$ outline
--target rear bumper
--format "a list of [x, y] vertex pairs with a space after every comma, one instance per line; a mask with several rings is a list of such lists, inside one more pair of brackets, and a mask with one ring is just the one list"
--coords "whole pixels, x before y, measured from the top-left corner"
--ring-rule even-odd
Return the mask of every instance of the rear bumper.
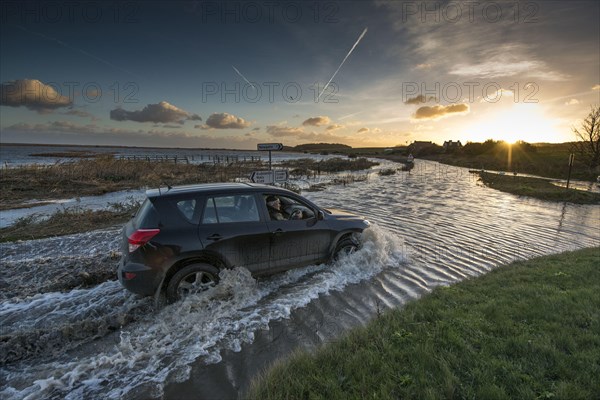
[[[155, 270], [143, 264], [131, 262], [127, 262], [124, 257], [120, 261], [117, 273], [120, 283], [128, 290], [134, 293], [146, 296], [153, 295], [156, 291], [161, 283], [162, 279], [162, 274]], [[135, 274], [135, 276], [128, 279], [126, 279], [126, 274]]]

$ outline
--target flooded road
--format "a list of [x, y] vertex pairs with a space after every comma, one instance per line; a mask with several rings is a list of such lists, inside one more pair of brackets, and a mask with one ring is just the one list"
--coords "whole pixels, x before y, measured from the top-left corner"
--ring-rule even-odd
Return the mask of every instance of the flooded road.
[[[419, 161], [413, 171], [387, 176], [372, 174], [367, 182], [327, 187], [326, 191], [303, 194], [324, 207], [343, 208], [366, 216], [374, 225], [365, 235], [362, 249], [330, 266], [310, 266], [256, 282], [243, 268], [224, 272], [219, 286], [176, 305], [156, 308], [152, 299], [141, 299], [125, 291], [113, 280], [89, 287], [59, 292], [48, 289], [34, 296], [16, 294], [0, 299], [1, 348], [0, 397], [9, 399], [88, 398], [233, 398], [243, 393], [253, 376], [270, 363], [298, 347], [308, 348], [333, 340], [352, 327], [363, 324], [388, 308], [399, 306], [438, 287], [481, 274], [512, 261], [600, 244], [600, 207], [554, 203], [522, 198], [483, 187], [466, 169]], [[107, 230], [66, 237], [0, 245], [3, 272], [0, 287], [3, 291], [14, 284], [4, 270], [15, 271], [54, 265], [60, 271], [74, 264], [111, 263], [105, 256], [118, 250], [118, 230]], [[63, 275], [51, 273], [45, 281], [61, 280]]]

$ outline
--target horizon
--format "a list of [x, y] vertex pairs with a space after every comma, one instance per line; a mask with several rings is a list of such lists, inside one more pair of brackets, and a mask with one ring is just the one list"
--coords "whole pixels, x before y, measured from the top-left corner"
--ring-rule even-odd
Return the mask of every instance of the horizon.
[[[221, 148], [207, 147], [180, 147], [158, 146], [122, 145], [108, 145], [86, 144], [58, 143], [30, 143], [8, 142], [0, 142], [0, 147], [5, 146], [27, 146], [58, 147], [101, 147], [106, 148], [110, 147], [121, 148], [156, 149], [189, 150], [219, 150], [242, 151], [260, 151], [265, 152], [264, 150], [250, 149], [238, 149], [222, 147]], [[407, 145], [387, 146], [355, 147], [339, 143], [301, 143], [294, 146], [287, 146], [283, 143], [284, 147], [283, 152], [293, 150], [297, 147], [311, 145], [325, 145], [330, 146], [335, 145], [348, 146], [353, 149], [375, 149], [398, 148], [405, 148], [416, 142], [431, 142], [427, 140], [418, 140]], [[510, 145], [514, 145], [521, 141], [534, 146], [555, 145], [565, 145], [575, 143], [575, 141], [567, 142], [527, 142], [518, 140], [515, 142], [508, 142], [489, 138], [480, 142], [473, 142], [469, 141], [465, 143], [460, 142], [463, 146], [469, 143], [482, 143], [489, 140], [493, 140], [501, 143], [503, 142]], [[441, 147], [443, 143], [432, 142], [433, 144]]]
[[0, 36], [0, 142], [58, 145], [254, 150], [258, 143], [280, 142], [287, 146], [322, 142], [346, 144], [354, 148], [404, 146], [415, 141], [431, 141], [439, 145], [445, 141], [482, 142], [488, 139], [537, 143], [564, 143], [576, 140], [571, 128], [580, 124], [593, 106], [600, 104], [600, 4], [594, 1], [550, 2], [486, 2], [352, 1], [319, 3], [203, 2], [158, 2], [94, 3], [2, 2]]

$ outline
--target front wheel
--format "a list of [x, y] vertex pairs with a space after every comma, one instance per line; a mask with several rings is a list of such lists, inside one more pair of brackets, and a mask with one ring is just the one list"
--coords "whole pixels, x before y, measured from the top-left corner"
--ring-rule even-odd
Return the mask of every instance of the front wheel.
[[178, 301], [190, 294], [201, 292], [217, 284], [219, 280], [219, 270], [208, 264], [199, 263], [189, 265], [177, 272], [170, 280], [167, 286], [166, 292], [167, 300], [171, 303]]
[[350, 237], [347, 237], [339, 241], [334, 252], [333, 257], [333, 261], [337, 261], [342, 255], [346, 255], [354, 253], [359, 247], [358, 243]]

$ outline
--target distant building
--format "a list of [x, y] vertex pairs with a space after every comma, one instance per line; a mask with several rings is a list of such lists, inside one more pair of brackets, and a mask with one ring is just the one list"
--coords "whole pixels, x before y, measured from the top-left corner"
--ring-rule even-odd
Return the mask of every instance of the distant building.
[[418, 153], [422, 150], [435, 145], [432, 141], [415, 141], [409, 146], [409, 150], [413, 153]]
[[450, 141], [445, 141], [443, 144], [444, 151], [446, 152], [458, 149], [462, 147], [462, 145], [460, 141], [456, 141], [448, 140]]

